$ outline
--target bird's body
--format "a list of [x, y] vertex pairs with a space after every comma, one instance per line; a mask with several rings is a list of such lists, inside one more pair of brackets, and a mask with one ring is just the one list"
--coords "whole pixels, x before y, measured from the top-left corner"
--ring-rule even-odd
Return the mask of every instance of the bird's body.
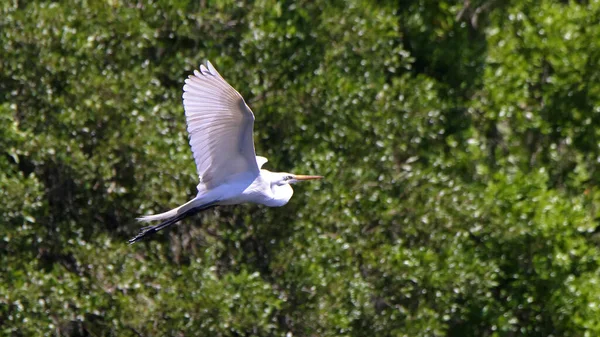
[[294, 194], [290, 184], [303, 180], [321, 179], [321, 176], [307, 176], [278, 172], [271, 172], [261, 168], [267, 161], [266, 157], [256, 156], [252, 136], [254, 121], [254, 115], [239, 93], [224, 80], [208, 61], [206, 66], [200, 65], [200, 71], [196, 71], [185, 81], [183, 99], [191, 146], [201, 182], [197, 185], [198, 193], [195, 198], [183, 205], [164, 213], [140, 217], [140, 221], [164, 220], [161, 224], [143, 228], [137, 236], [129, 241], [133, 243], [175, 223], [186, 217], [213, 206], [246, 203], [257, 203], [272, 207], [284, 206]]
[[285, 205], [289, 201], [293, 194], [293, 190], [289, 184], [285, 184], [285, 186], [279, 186], [275, 187], [276, 191], [272, 190], [274, 186], [270, 186], [272, 181], [272, 172], [262, 169], [260, 174], [251, 180], [246, 177], [242, 177], [238, 180], [233, 181], [229, 184], [225, 186], [221, 186], [216, 189], [218, 194], [214, 197], [220, 200], [219, 205], [229, 205], [245, 203], [256, 203], [271, 207], [279, 207]]

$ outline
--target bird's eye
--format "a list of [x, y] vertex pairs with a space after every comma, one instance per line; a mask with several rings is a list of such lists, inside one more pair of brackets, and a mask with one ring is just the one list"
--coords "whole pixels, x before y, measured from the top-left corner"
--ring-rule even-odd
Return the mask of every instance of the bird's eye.
[[284, 179], [287, 181], [293, 179], [293, 176], [289, 175], [291, 176], [286, 176]]

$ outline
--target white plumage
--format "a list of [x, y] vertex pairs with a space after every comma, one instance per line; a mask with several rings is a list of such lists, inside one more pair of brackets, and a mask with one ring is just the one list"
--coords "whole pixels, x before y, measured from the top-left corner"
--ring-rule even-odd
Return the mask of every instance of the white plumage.
[[249, 171], [258, 174], [259, 169], [257, 164], [252, 135], [254, 122], [254, 115], [240, 94], [223, 79], [210, 62], [207, 62], [208, 68], [203, 65], [185, 80], [183, 101], [190, 139], [190, 143], [201, 182], [209, 188], [220, 185], [229, 176]]
[[129, 241], [133, 243], [171, 225], [186, 217], [213, 206], [252, 202], [272, 206], [281, 206], [286, 204], [294, 192], [289, 184], [304, 180], [320, 179], [320, 176], [307, 176], [268, 171], [260, 168], [268, 161], [266, 157], [256, 156], [253, 139], [254, 114], [237, 91], [223, 79], [211, 63], [207, 62], [186, 79], [183, 89], [183, 103], [186, 117], [189, 140], [199, 177], [198, 194], [195, 198], [183, 205], [164, 213], [140, 217], [140, 221], [166, 220], [160, 224], [143, 228], [139, 234]]

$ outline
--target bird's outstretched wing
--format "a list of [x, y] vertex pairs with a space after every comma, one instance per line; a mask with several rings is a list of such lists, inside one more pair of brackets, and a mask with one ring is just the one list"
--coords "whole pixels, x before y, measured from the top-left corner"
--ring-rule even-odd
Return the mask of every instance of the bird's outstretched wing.
[[211, 63], [207, 62], [186, 79], [183, 89], [183, 103], [185, 111], [191, 147], [201, 182], [205, 188], [210, 189], [222, 183], [229, 177], [238, 173], [249, 172], [259, 173], [253, 141], [253, 133], [254, 115], [240, 94], [224, 80]]

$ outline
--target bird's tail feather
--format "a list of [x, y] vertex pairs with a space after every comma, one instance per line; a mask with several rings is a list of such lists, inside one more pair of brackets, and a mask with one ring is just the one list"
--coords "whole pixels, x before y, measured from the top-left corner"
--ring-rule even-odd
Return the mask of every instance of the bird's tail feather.
[[178, 214], [186, 211], [197, 206], [197, 205], [202, 203], [197, 199], [193, 199], [178, 207], [163, 213], [156, 214], [152, 215], [148, 215], [137, 218], [138, 221], [143, 222], [147, 222], [166, 219], [174, 217]]
[[168, 219], [157, 225], [145, 227], [141, 228], [140, 232], [133, 238], [129, 240], [129, 244], [132, 244], [163, 229], [172, 225], [187, 217], [195, 214], [201, 211], [212, 207], [216, 205], [218, 201], [211, 202], [206, 204], [200, 204], [200, 200], [195, 199], [179, 207], [164, 213], [138, 218], [139, 221], [148, 221]]

